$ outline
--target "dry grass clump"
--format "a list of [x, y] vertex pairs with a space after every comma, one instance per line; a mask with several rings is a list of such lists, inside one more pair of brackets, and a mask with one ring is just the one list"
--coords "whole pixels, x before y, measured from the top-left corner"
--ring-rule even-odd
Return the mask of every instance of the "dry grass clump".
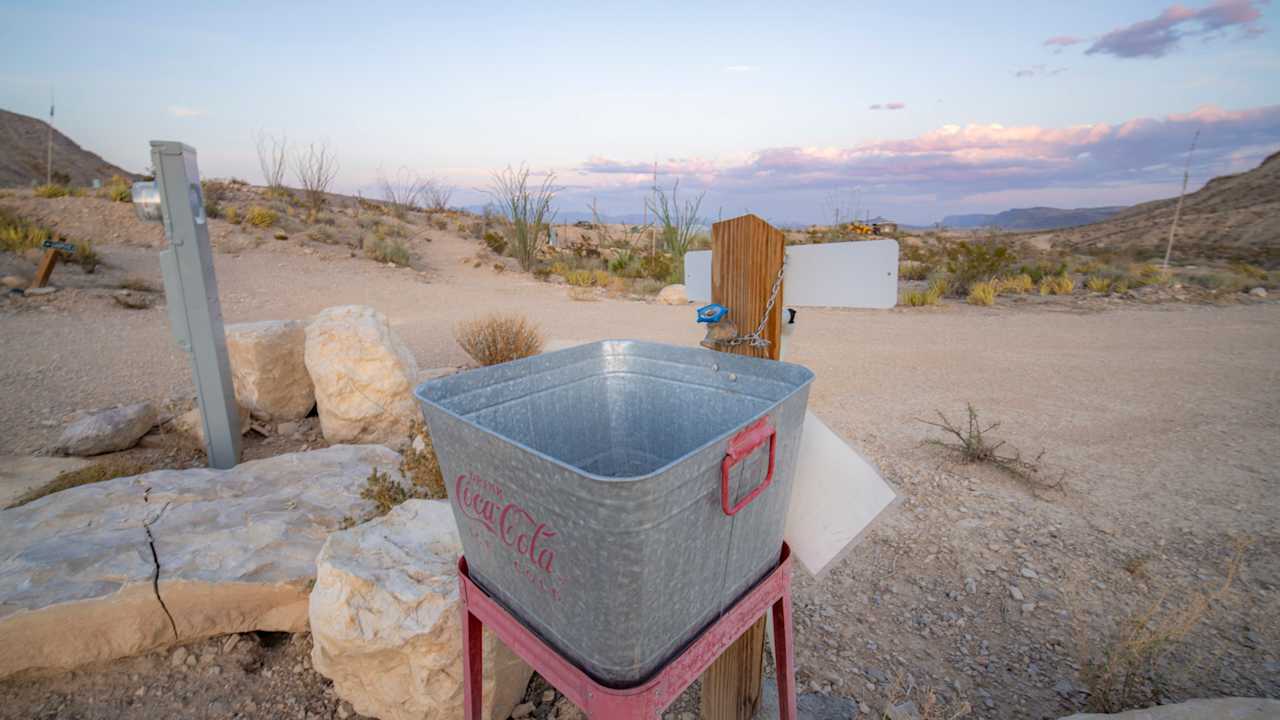
[[79, 241], [75, 243], [76, 250], [74, 260], [82, 269], [86, 274], [92, 274], [102, 262], [100, 257], [94, 249], [91, 243], [87, 241]]
[[570, 287], [568, 293], [571, 300], [583, 302], [592, 302], [600, 300], [597, 294], [593, 287]]
[[51, 494], [79, 486], [145, 473], [153, 468], [134, 462], [116, 459], [97, 463], [75, 470], [65, 471], [59, 474], [50, 482], [26, 492], [4, 509], [10, 509], [24, 505]]
[[365, 254], [370, 258], [376, 261], [389, 263], [406, 268], [410, 265], [411, 257], [409, 250], [402, 240], [394, 239], [387, 239], [380, 237], [375, 237], [365, 246]]
[[407, 446], [403, 453], [399, 471], [403, 477], [409, 481], [407, 485], [375, 467], [366, 480], [360, 494], [361, 498], [374, 503], [374, 508], [358, 520], [348, 516], [343, 518], [341, 525], [343, 530], [387, 514], [392, 509], [410, 499], [443, 499], [447, 497], [447, 490], [430, 435], [424, 423], [416, 420], [411, 426]]
[[1039, 285], [1039, 294], [1043, 296], [1056, 295], [1069, 295], [1073, 293], [1075, 288], [1075, 280], [1070, 276], [1065, 274], [1043, 278]]
[[968, 417], [967, 426], [963, 427], [954, 424], [940, 410], [936, 411], [939, 421], [917, 419], [917, 421], [940, 429], [955, 439], [955, 443], [932, 438], [928, 442], [950, 450], [960, 456], [963, 462], [993, 465], [1025, 484], [1035, 492], [1049, 489], [1064, 491], [1065, 474], [1053, 479], [1045, 478], [1045, 468], [1042, 462], [1044, 450], [1030, 460], [1024, 459], [1020, 451], [1003, 440], [992, 442], [987, 434], [1001, 426], [999, 420], [985, 425], [980, 421], [978, 413], [971, 403], [966, 403]]
[[568, 284], [575, 287], [606, 287], [610, 284], [611, 276], [607, 271], [601, 270], [583, 270], [566, 270], [563, 276]]
[[124, 178], [118, 175], [113, 175], [108, 184], [103, 187], [99, 194], [99, 196], [114, 202], [132, 202], [132, 193], [130, 185], [126, 182]]
[[57, 184], [44, 184], [35, 188], [34, 195], [37, 197], [50, 199], [64, 197], [69, 194], [69, 190], [65, 185]]
[[50, 238], [51, 234], [49, 230], [29, 222], [0, 208], [0, 250], [12, 252], [21, 252], [28, 249], [41, 247], [42, 242]]
[[455, 338], [464, 350], [474, 361], [483, 366], [489, 366], [538, 354], [542, 350], [543, 340], [540, 330], [522, 315], [514, 314], [495, 313], [484, 317], [460, 322], [455, 327]]
[[899, 279], [906, 281], [922, 281], [927, 279], [932, 269], [927, 263], [914, 261], [899, 262]]
[[[1111, 713], [1156, 705], [1162, 693], [1160, 669], [1169, 652], [1186, 639], [1202, 622], [1216, 605], [1221, 605], [1239, 572], [1248, 543], [1237, 540], [1227, 564], [1225, 578], [1216, 588], [1206, 592], [1194, 592], [1183, 602], [1171, 604], [1168, 592], [1163, 593], [1143, 609], [1126, 618], [1096, 647], [1091, 643], [1090, 634], [1082, 616], [1077, 613], [1075, 631], [1081, 682], [1088, 693], [1086, 708], [1090, 712]], [[1140, 564], [1131, 574], [1145, 573]]]
[[1107, 293], [1111, 291], [1113, 284], [1113, 278], [1100, 275], [1094, 275], [1087, 278], [1085, 284], [1089, 291], [1097, 293]]
[[1034, 282], [1029, 274], [1023, 273], [1017, 275], [1008, 277], [1001, 279], [997, 282], [997, 288], [998, 294], [1025, 294], [1031, 292], [1036, 287]]
[[1236, 262], [1231, 265], [1231, 269], [1238, 274], [1250, 280], [1264, 282], [1268, 280], [1268, 273], [1264, 270], [1248, 263], [1240, 262]]
[[253, 205], [245, 213], [244, 221], [255, 227], [263, 228], [272, 226], [278, 221], [278, 214], [273, 210], [257, 205]]
[[966, 300], [970, 305], [990, 306], [995, 304], [997, 293], [996, 282], [979, 282], [971, 285], [969, 293]]
[[161, 290], [145, 279], [135, 276], [130, 276], [120, 281], [118, 288], [139, 292], [155, 293]]

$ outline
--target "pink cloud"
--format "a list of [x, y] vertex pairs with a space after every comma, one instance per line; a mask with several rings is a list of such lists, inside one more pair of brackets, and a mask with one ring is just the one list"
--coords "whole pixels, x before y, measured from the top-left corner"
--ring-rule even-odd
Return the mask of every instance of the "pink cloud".
[[1241, 29], [1241, 37], [1253, 37], [1264, 32], [1257, 22], [1261, 17], [1260, 5], [1268, 0], [1216, 0], [1206, 7], [1194, 9], [1181, 5], [1172, 5], [1155, 17], [1107, 32], [1099, 38], [1086, 50], [1086, 54], [1107, 54], [1122, 58], [1159, 58], [1176, 49], [1183, 37], [1197, 35], [1212, 37], [1214, 33], [1234, 27]]
[[[1196, 129], [1202, 130], [1196, 163], [1209, 166], [1231, 162], [1243, 148], [1254, 158], [1280, 147], [1280, 104], [1243, 110], [1226, 110], [1212, 105], [1161, 118], [1138, 118], [1119, 124], [1099, 123], [1067, 127], [1009, 126], [998, 124], [947, 125], [911, 138], [870, 142], [847, 147], [781, 147], [762, 149], [736, 162], [718, 163], [703, 159], [687, 159], [660, 164], [660, 174], [691, 177], [690, 187], [714, 188], [717, 193], [755, 195], [856, 186], [876, 188], [889, 195], [930, 194], [940, 197], [1059, 188], [1146, 187], [1179, 175], [1186, 147]], [[636, 173], [637, 179], [649, 176], [653, 166], [594, 157], [582, 167], [589, 173]]]
[[870, 110], [890, 110], [890, 111], [903, 109], [906, 107], [905, 103], [896, 101], [882, 104], [874, 104], [869, 107]]
[[1051, 37], [1044, 41], [1044, 46], [1057, 47], [1065, 47], [1085, 42], [1084, 38], [1072, 36], [1059, 35]]

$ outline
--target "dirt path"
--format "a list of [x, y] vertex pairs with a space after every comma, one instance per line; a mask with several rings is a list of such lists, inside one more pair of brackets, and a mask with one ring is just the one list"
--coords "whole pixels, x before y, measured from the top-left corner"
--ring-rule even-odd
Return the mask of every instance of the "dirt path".
[[[905, 505], [828, 578], [798, 582], [798, 651], [803, 689], [845, 696], [878, 708], [897, 682], [936, 689], [949, 703], [970, 702], [981, 717], [1057, 717], [1078, 706], [1075, 619], [1101, 634], [1133, 610], [1164, 596], [1171, 607], [1220, 579], [1233, 536], [1253, 538], [1245, 572], [1189, 644], [1174, 651], [1164, 696], [1280, 695], [1280, 526], [1280, 364], [1280, 304], [1231, 307], [1157, 306], [1098, 312], [953, 306], [925, 310], [863, 311], [803, 310], [787, 356], [818, 373], [810, 404], [818, 415], [879, 462], [907, 497]], [[363, 302], [386, 313], [426, 369], [465, 361], [450, 332], [456, 320], [495, 310], [523, 311], [557, 341], [628, 337], [692, 344], [700, 337], [689, 308], [616, 300], [576, 302], [560, 287], [470, 264], [476, 244], [448, 233], [419, 249], [426, 271], [390, 268], [337, 253], [256, 252], [217, 256], [218, 278], [227, 322], [306, 317], [329, 305]], [[164, 308], [135, 311], [116, 306], [105, 290], [71, 288], [46, 297], [0, 301], [0, 453], [32, 453], [55, 440], [64, 415], [78, 409], [190, 392], [189, 369], [169, 339]], [[1037, 497], [997, 471], [954, 463], [938, 448], [922, 444], [934, 431], [917, 421], [939, 409], [961, 420], [966, 402], [1003, 425], [998, 435], [1067, 473], [1067, 493]], [[108, 247], [106, 280], [126, 274], [159, 279], [152, 250]]]

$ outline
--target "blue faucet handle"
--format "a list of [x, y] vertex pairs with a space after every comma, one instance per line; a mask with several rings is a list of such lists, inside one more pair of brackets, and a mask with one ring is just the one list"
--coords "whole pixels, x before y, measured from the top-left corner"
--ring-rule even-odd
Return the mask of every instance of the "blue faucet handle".
[[697, 323], [703, 323], [712, 324], [717, 323], [723, 319], [729, 312], [728, 308], [718, 304], [713, 303], [704, 306], [697, 309]]

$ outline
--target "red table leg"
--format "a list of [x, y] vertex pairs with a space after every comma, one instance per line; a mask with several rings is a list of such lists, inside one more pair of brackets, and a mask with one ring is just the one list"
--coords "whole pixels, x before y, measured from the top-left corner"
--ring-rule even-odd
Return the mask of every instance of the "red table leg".
[[485, 624], [513, 652], [532, 666], [545, 680], [583, 710], [591, 720], [653, 720], [768, 610], [773, 612], [775, 653], [781, 720], [798, 720], [794, 674], [794, 648], [790, 586], [790, 551], [784, 544], [779, 565], [721, 616], [681, 653], [642, 685], [619, 690], [600, 685], [539, 638], [470, 580], [465, 557], [459, 560], [459, 576], [463, 647], [465, 720], [482, 720], [483, 634]]

